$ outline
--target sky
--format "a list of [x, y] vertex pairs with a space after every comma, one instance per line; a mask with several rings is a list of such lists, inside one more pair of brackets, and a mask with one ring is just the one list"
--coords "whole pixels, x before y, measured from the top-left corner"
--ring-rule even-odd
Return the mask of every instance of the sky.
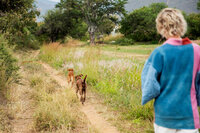
[[[199, 12], [197, 9], [197, 1], [199, 0], [170, 0], [169, 3], [169, 7], [175, 7], [179, 9], [184, 10], [186, 13]], [[41, 15], [37, 19], [38, 22], [43, 21], [43, 17], [47, 12], [49, 10], [53, 9], [58, 2], [60, 2], [60, 0], [36, 0], [37, 5], [39, 10], [41, 11]], [[128, 4], [125, 5], [126, 10], [130, 12], [131, 11], [133, 11], [133, 9], [137, 9], [143, 7], [143, 6], [147, 6], [152, 3], [155, 2], [166, 2], [166, 0], [128, 0]]]
[[60, 2], [60, 0], [49, 0], [55, 2]]
[[36, 0], [36, 4], [38, 8], [38, 9], [41, 13], [40, 17], [37, 18], [37, 22], [43, 21], [43, 17], [47, 12], [49, 10], [53, 9], [55, 6], [60, 0]]

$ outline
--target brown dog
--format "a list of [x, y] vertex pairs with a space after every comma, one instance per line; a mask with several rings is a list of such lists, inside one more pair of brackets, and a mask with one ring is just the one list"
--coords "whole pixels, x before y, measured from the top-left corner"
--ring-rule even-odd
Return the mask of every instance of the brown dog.
[[68, 69], [68, 77], [67, 75], [68, 84], [72, 83], [70, 84], [73, 85], [75, 80], [74, 77], [74, 70], [72, 69]]
[[76, 94], [78, 98], [78, 95], [77, 95], [79, 91], [80, 96], [80, 100], [82, 103], [83, 105], [86, 99], [86, 90], [87, 86], [86, 82], [87, 74], [83, 80], [82, 77], [84, 75], [80, 74], [82, 75], [79, 75], [75, 77], [76, 81], [76, 87], [77, 85]]
[[77, 97], [79, 96], [77, 95], [80, 88], [81, 90], [82, 86], [82, 78], [83, 74], [81, 74], [76, 76], [75, 75], [76, 85], [76, 93]]

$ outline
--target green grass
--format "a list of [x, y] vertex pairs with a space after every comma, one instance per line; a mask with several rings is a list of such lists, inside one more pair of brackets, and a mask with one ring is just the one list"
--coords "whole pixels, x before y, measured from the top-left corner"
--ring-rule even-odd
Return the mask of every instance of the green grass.
[[[121, 116], [120, 119], [129, 121], [133, 124], [138, 123], [142, 126], [137, 127], [140, 128], [153, 120], [153, 102], [151, 102], [145, 106], [141, 106], [141, 74], [144, 62], [144, 60], [141, 61], [138, 59], [119, 57], [112, 57], [104, 55], [102, 51], [109, 50], [115, 51], [116, 48], [111, 45], [107, 46], [95, 47], [88, 47], [88, 46], [80, 48], [78, 47], [75, 48], [71, 47], [60, 48], [55, 50], [53, 46], [43, 46], [39, 58], [43, 61], [48, 63], [55, 68], [63, 70], [67, 75], [67, 68], [69, 68], [72, 63], [75, 70], [75, 74], [77, 75], [81, 73], [85, 75], [86, 74], [88, 75], [87, 82], [91, 90], [96, 93], [102, 96], [105, 103], [109, 105], [112, 109], [120, 113]], [[130, 53], [135, 52], [141, 54], [149, 54], [151, 50], [159, 45], [152, 45], [147, 46], [143, 45], [141, 46], [129, 46], [131, 47], [124, 46], [120, 46], [122, 52], [126, 52], [125, 49], [129, 50]], [[148, 127], [141, 129], [144, 131], [149, 129], [152, 127]]]
[[126, 53], [139, 54], [150, 54], [155, 48], [159, 46], [160, 45], [141, 45], [125, 46], [119, 46], [115, 45], [117, 46], [109, 45], [105, 45], [104, 47], [103, 45], [103, 50], [107, 51], [120, 52]]

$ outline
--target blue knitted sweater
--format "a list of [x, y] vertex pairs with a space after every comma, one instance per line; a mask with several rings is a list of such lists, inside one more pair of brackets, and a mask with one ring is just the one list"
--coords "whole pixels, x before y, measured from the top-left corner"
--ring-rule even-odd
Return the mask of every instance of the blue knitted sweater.
[[155, 115], [155, 124], [168, 128], [177, 129], [193, 129], [200, 128], [198, 108], [197, 107], [200, 103], [200, 48], [198, 45], [194, 44], [188, 39], [178, 39], [172, 38], [167, 40], [163, 45], [155, 49], [150, 56], [146, 62], [143, 69], [142, 76], [142, 105], [146, 104], [149, 100], [155, 99], [154, 105]]

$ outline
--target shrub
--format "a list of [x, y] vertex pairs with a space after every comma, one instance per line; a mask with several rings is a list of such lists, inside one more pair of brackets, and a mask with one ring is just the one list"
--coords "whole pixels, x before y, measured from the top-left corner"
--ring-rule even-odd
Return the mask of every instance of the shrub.
[[129, 38], [124, 38], [126, 37], [116, 40], [117, 41], [113, 43], [115, 44], [122, 45], [133, 45], [134, 44], [134, 40]]
[[109, 44], [124, 45], [133, 45], [134, 44], [134, 40], [130, 38], [127, 38], [120, 34], [114, 36], [112, 35], [108, 36], [104, 38], [105, 42], [105, 43]]
[[108, 42], [115, 41], [123, 37], [123, 35], [119, 33], [118, 34], [105, 36], [104, 39], [105, 42]]
[[186, 17], [187, 19], [188, 27], [188, 31], [186, 35], [190, 38], [193, 39], [198, 39], [199, 36], [200, 38], [200, 14], [196, 14], [195, 13], [191, 14]]
[[6, 87], [9, 83], [18, 81], [18, 75], [17, 70], [18, 72], [19, 68], [17, 65], [17, 60], [14, 58], [13, 57], [10, 50], [7, 46], [8, 44], [6, 40], [5, 40], [3, 36], [0, 36], [0, 78], [1, 76], [0, 81], [0, 90], [1, 90]]
[[35, 50], [40, 48], [40, 43], [35, 36], [36, 35], [34, 35], [28, 30], [29, 29], [25, 27], [23, 30], [23, 34], [20, 36], [16, 35], [18, 34], [11, 36], [13, 37], [10, 37], [9, 43], [12, 44], [17, 45], [17, 48], [21, 48], [26, 47], [26, 48], [35, 49]]

